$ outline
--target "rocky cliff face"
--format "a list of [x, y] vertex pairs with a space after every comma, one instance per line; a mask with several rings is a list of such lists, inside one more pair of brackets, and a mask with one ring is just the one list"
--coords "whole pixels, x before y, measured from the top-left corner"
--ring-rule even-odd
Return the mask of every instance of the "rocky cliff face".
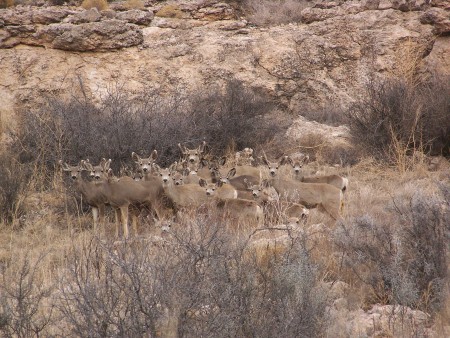
[[379, 0], [313, 3], [302, 11], [302, 23], [257, 28], [248, 19], [240, 17], [230, 4], [203, 0], [184, 2], [151, 4], [143, 9], [126, 10], [120, 3], [106, 11], [86, 10], [76, 7], [16, 7], [0, 10], [0, 111], [3, 121], [13, 121], [16, 107], [35, 104], [44, 93], [69, 93], [74, 87], [74, 81], [81, 79], [94, 96], [102, 93], [112, 81], [119, 83], [130, 89], [145, 87], [158, 87], [168, 90], [206, 86], [236, 78], [251, 86], [260, 88], [294, 114], [307, 110], [335, 106], [346, 106], [357, 97], [364, 82], [373, 74], [395, 73], [403, 71], [403, 64], [418, 54], [421, 72], [450, 73], [450, 7], [446, 1], [397, 1]]

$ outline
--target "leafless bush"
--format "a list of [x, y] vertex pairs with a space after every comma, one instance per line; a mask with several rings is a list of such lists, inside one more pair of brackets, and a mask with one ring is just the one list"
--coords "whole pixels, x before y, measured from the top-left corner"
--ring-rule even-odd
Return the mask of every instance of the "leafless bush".
[[327, 104], [326, 106], [321, 109], [306, 109], [302, 110], [301, 115], [312, 121], [316, 121], [323, 124], [334, 126], [339, 126], [345, 124], [346, 120], [344, 112], [340, 108], [335, 107], [331, 104]]
[[442, 305], [444, 288], [443, 283], [448, 274], [446, 258], [448, 251], [449, 214], [443, 207], [443, 201], [417, 192], [410, 200], [399, 201], [394, 199], [391, 209], [393, 220], [388, 217], [383, 217], [384, 221], [378, 220], [368, 215], [354, 218], [350, 223], [342, 226], [336, 238], [336, 242], [346, 255], [345, 264], [354, 274], [357, 278], [370, 287], [371, 293], [367, 300], [370, 303], [396, 304], [419, 308], [426, 311], [438, 309]]
[[398, 161], [400, 156], [412, 155], [417, 151], [427, 151], [433, 154], [448, 154], [450, 127], [450, 94], [449, 79], [435, 76], [414, 86], [405, 80], [386, 79], [381, 81], [372, 80], [367, 86], [365, 96], [353, 106], [347, 113], [348, 123], [355, 142], [363, 147], [366, 152], [381, 160]]
[[67, 100], [56, 97], [49, 97], [46, 106], [34, 111], [21, 112], [21, 124], [18, 133], [14, 135], [14, 151], [18, 153], [21, 162], [33, 162], [48, 169], [52, 172], [58, 159], [62, 158], [67, 162], [76, 163], [83, 158], [88, 158], [94, 162], [106, 157], [113, 159], [112, 166], [116, 171], [122, 166], [131, 163], [131, 155], [133, 151], [146, 156], [154, 149], [158, 150], [160, 164], [166, 165], [179, 158], [178, 142], [196, 147], [204, 139], [211, 148], [221, 154], [232, 141], [240, 147], [249, 146], [255, 148], [276, 133], [278, 128], [274, 122], [264, 118], [272, 106], [262, 95], [236, 81], [230, 81], [224, 89], [216, 87], [185, 94], [180, 92], [167, 96], [156, 91], [146, 90], [133, 94], [124, 90], [122, 86], [116, 85], [111, 86], [99, 104], [95, 104], [86, 94]]
[[149, 335], [199, 337], [257, 336], [261, 337], [309, 335], [314, 336], [321, 332], [326, 298], [318, 292], [318, 273], [301, 241], [292, 245], [288, 253], [270, 264], [270, 270], [260, 266], [243, 254], [247, 244], [246, 240], [230, 236], [226, 230], [226, 225], [212, 213], [201, 214], [196, 218], [186, 217], [172, 230], [171, 235], [155, 240], [128, 242], [113, 245], [95, 239], [81, 248], [74, 248], [69, 257], [68, 270], [63, 272], [60, 283], [60, 294], [57, 303], [63, 319], [60, 323], [66, 335], [83, 336], [138, 336]]
[[29, 182], [31, 171], [28, 167], [19, 163], [11, 153], [6, 152], [1, 154], [0, 155], [0, 220], [8, 223], [12, 221], [13, 219], [21, 216], [22, 212], [19, 201], [20, 195]]
[[40, 273], [40, 265], [45, 255], [40, 255], [36, 260], [32, 260], [27, 253], [26, 255], [17, 262], [10, 261], [8, 266], [3, 266], [1, 271], [2, 279], [0, 285], [0, 331], [3, 337], [36, 337], [45, 334], [45, 330], [52, 324], [53, 307], [50, 301], [52, 286], [45, 286], [43, 277]]

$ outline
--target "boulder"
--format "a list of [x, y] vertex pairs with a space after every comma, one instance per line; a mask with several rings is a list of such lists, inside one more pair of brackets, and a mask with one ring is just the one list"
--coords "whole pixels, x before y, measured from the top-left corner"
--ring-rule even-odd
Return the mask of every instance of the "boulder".
[[119, 12], [116, 14], [116, 18], [127, 22], [139, 25], [145, 25], [145, 26], [149, 25], [152, 21], [154, 17], [154, 16], [153, 12], [140, 10], [136, 9], [132, 9], [132, 10], [125, 11], [123, 12]]

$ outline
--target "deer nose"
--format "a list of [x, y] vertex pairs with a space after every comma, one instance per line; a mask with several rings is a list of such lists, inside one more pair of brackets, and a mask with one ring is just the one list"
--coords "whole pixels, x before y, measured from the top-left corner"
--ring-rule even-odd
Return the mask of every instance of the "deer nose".
[[148, 168], [146, 167], [144, 167], [141, 169], [145, 172], [149, 171], [148, 170]]
[[270, 175], [273, 176], [275, 176], [275, 171], [270, 171]]
[[168, 181], [167, 177], [166, 179], [165, 177], [163, 180], [164, 183], [167, 183]]
[[180, 183], [179, 182], [175, 182], [175, 185], [180, 185]]
[[190, 158], [189, 161], [192, 163], [195, 161], [194, 158]]
[[207, 191], [206, 193], [208, 196], [211, 195], [211, 194], [212, 193]]
[[76, 175], [72, 175], [71, 177], [74, 181], [77, 177]]
[[257, 197], [257, 193], [253, 193], [253, 196], [256, 197]]

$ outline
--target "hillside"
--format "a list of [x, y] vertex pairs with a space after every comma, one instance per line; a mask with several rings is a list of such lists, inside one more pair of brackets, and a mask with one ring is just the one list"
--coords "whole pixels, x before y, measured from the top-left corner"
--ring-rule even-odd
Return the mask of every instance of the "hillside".
[[450, 4], [443, 0], [367, 0], [361, 1], [279, 0], [106, 1], [0, 0], [0, 337], [450, 337]]

